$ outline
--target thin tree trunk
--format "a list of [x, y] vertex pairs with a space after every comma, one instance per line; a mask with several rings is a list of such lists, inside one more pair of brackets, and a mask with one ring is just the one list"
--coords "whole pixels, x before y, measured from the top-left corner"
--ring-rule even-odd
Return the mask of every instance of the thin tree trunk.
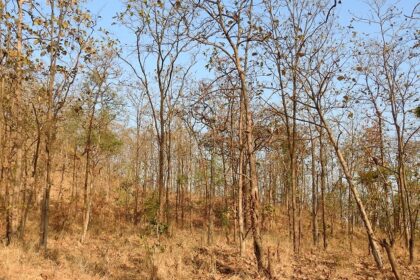
[[[58, 49], [53, 46], [58, 42], [60, 42], [63, 34], [62, 27], [64, 19], [64, 12], [61, 10], [57, 21], [55, 14], [55, 1], [51, 1], [50, 10], [51, 10], [49, 27], [50, 51], [50, 62], [47, 93], [48, 93], [47, 102], [46, 127], [46, 138], [45, 142], [46, 162], [46, 183], [44, 187], [41, 205], [40, 239], [39, 246], [45, 251], [47, 250], [48, 230], [49, 214], [50, 192], [52, 184], [53, 152], [52, 150], [55, 138], [55, 126], [56, 119], [54, 115], [54, 102], [55, 88], [54, 90], [57, 66]], [[58, 36], [54, 35], [56, 27], [58, 30]]]
[[9, 246], [11, 242], [12, 230], [12, 222], [13, 218], [11, 209], [12, 205], [11, 203], [10, 184], [10, 180], [9, 169], [7, 169], [6, 172], [2, 171], [5, 173], [5, 181], [4, 179], [5, 185], [5, 203], [6, 211], [5, 215], [6, 223], [6, 232], [5, 236], [6, 242], [6, 246]]
[[[22, 152], [23, 138], [22, 117], [23, 113], [21, 109], [22, 105], [22, 66], [23, 62], [22, 49], [22, 43], [23, 39], [22, 35], [23, 15], [23, 8], [24, 0], [17, 0], [18, 7], [17, 34], [16, 49], [17, 53], [16, 76], [15, 97], [14, 101], [15, 103], [13, 107], [15, 107], [16, 121], [15, 141], [16, 153], [15, 180], [14, 184], [19, 193], [26, 194], [22, 189], [23, 185], [22, 184], [23, 177], [22, 164]], [[22, 201], [23, 206], [25, 203], [25, 198]]]
[[141, 127], [140, 118], [140, 114], [139, 112], [140, 110], [137, 106], [136, 111], [136, 140], [135, 149], [136, 147], [135, 156], [135, 164], [134, 162], [135, 170], [135, 180], [134, 178], [135, 186], [135, 199], [134, 218], [134, 225], [137, 225], [139, 221], [139, 209], [138, 211], [139, 204], [140, 180], [140, 125]]
[[169, 193], [171, 189], [172, 185], [172, 167], [171, 163], [172, 159], [171, 160], [172, 154], [171, 148], [172, 144], [172, 143], [171, 120], [168, 120], [167, 137], [167, 151], [166, 155], [167, 161], [167, 167], [166, 186], [165, 207], [165, 213], [166, 223], [169, 229], [170, 223], [170, 206]]
[[325, 251], [327, 248], [327, 229], [325, 213], [325, 198], [326, 178], [325, 162], [323, 136], [322, 129], [321, 127], [320, 134], [320, 154], [321, 174], [321, 203], [322, 217], [323, 237], [323, 247]]
[[396, 279], [397, 280], [401, 279], [397, 268], [397, 264], [395, 260], [394, 254], [393, 254], [391, 246], [388, 243], [386, 239], [384, 239], [381, 241], [381, 245], [385, 248], [390, 264], [394, 275]]
[[329, 139], [334, 149], [339, 160], [345, 176], [357, 205], [367, 233], [370, 246], [372, 250], [373, 256], [376, 264], [379, 269], [382, 269], [383, 266], [382, 257], [377, 244], [377, 239], [373, 231], [372, 226], [365, 209], [363, 202], [361, 201], [359, 193], [355, 186], [347, 164], [337, 142], [334, 138], [333, 134], [324, 117], [324, 116], [319, 107], [317, 107], [318, 113], [327, 133]]
[[237, 205], [238, 225], [239, 233], [238, 231], [239, 243], [239, 248], [240, 256], [243, 256], [245, 248], [245, 241], [244, 218], [244, 212], [243, 208], [244, 202], [243, 192], [244, 188], [244, 156], [243, 133], [243, 106], [242, 95], [240, 98], [240, 105], [239, 128], [239, 132], [238, 130], [239, 138], [239, 148], [238, 171], [238, 192]]
[[318, 244], [318, 224], [317, 217], [318, 207], [317, 203], [318, 197], [318, 189], [316, 179], [315, 149], [315, 145], [313, 137], [311, 135], [311, 161], [312, 191], [312, 235], [313, 243], [316, 247]]
[[208, 244], [212, 244], [214, 240], [213, 234], [214, 228], [213, 230], [214, 226], [213, 215], [214, 209], [215, 187], [215, 131], [213, 127], [212, 130], [212, 145], [211, 149], [210, 170], [210, 175], [209, 196], [209, 227]]
[[91, 209], [91, 201], [92, 193], [91, 195], [93, 182], [91, 181], [87, 190], [87, 194], [85, 207], [86, 207], [84, 214], [83, 223], [83, 229], [81, 239], [81, 243], [84, 243], [87, 234], [89, 222], [90, 221]]

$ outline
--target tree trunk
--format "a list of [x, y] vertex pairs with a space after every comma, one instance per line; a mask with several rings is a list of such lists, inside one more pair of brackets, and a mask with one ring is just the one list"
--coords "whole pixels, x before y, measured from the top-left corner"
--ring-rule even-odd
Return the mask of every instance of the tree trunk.
[[41, 212], [40, 235], [40, 240], [39, 244], [41, 249], [42, 248], [45, 252], [47, 249], [48, 233], [49, 211], [50, 192], [52, 184], [51, 173], [52, 166], [51, 143], [51, 131], [47, 134], [46, 147], [46, 153], [47, 157], [46, 164], [46, 184], [44, 187], [42, 200], [41, 205]]
[[312, 235], [313, 243], [316, 247], [318, 244], [318, 224], [317, 217], [318, 207], [317, 203], [318, 197], [317, 199], [318, 193], [318, 189], [316, 181], [316, 177], [315, 150], [315, 145], [313, 137], [311, 135], [311, 161], [312, 191]]
[[209, 229], [208, 244], [212, 244], [214, 240], [213, 233], [214, 222], [213, 219], [214, 206], [215, 190], [215, 132], [213, 127], [212, 130], [212, 145], [211, 149], [210, 170], [210, 177], [209, 198]]
[[166, 223], [169, 229], [170, 223], [170, 206], [169, 193], [172, 188], [172, 164], [171, 166], [172, 150], [171, 152], [172, 143], [171, 120], [168, 120], [167, 137], [167, 149], [166, 158], [167, 162], [166, 173], [167, 174], [166, 179], [166, 186], [165, 207], [165, 217]]
[[385, 248], [390, 264], [394, 275], [396, 279], [397, 280], [401, 279], [397, 268], [397, 264], [394, 257], [391, 246], [388, 243], [386, 239], [384, 239], [381, 241], [381, 245]]
[[5, 174], [5, 202], [6, 211], [5, 215], [6, 223], [6, 231], [5, 236], [6, 242], [6, 246], [9, 246], [11, 242], [12, 234], [12, 222], [13, 218], [12, 213], [12, 207], [10, 189], [10, 177], [9, 170], [5, 171], [7, 172], [2, 171], [7, 174]]
[[251, 225], [253, 235], [254, 247], [254, 253], [256, 257], [259, 272], [265, 270], [263, 259], [263, 248], [260, 230], [259, 214], [259, 195], [256, 164], [256, 158], [254, 149], [253, 128], [252, 113], [251, 111], [247, 89], [247, 83], [246, 78], [241, 66], [241, 62], [239, 60], [239, 56], [236, 56], [237, 59], [236, 64], [240, 74], [241, 86], [241, 95], [243, 99], [246, 131], [246, 143], [249, 166], [250, 184], [250, 203]]
[[334, 149], [339, 160], [345, 176], [357, 205], [367, 233], [369, 242], [375, 262], [378, 268], [382, 270], [383, 264], [381, 254], [378, 247], [377, 240], [372, 228], [371, 223], [366, 212], [364, 205], [361, 200], [359, 193], [355, 186], [347, 164], [337, 142], [334, 138], [333, 134], [324, 117], [319, 107], [317, 107], [318, 113], [327, 133], [329, 139]]
[[207, 169], [207, 164], [204, 158], [202, 166], [204, 174], [205, 186], [205, 191], [206, 209], [207, 229], [207, 245], [211, 245], [213, 241], [213, 223], [212, 198], [211, 183], [209, 184]]
[[84, 242], [89, 223], [90, 215], [90, 211], [91, 197], [89, 184], [90, 162], [90, 135], [91, 135], [90, 131], [88, 133], [88, 137], [86, 151], [86, 163], [85, 167], [84, 186], [84, 194], [83, 199], [84, 203], [83, 224], [81, 240], [82, 244]]
[[244, 201], [243, 193], [244, 187], [244, 157], [243, 134], [243, 106], [242, 95], [240, 98], [240, 105], [239, 128], [239, 132], [238, 130], [239, 138], [239, 148], [238, 171], [238, 190], [237, 205], [238, 225], [239, 233], [238, 231], [239, 243], [239, 248], [240, 256], [243, 256], [245, 248], [245, 241], [244, 218], [244, 213], [243, 209]]
[[165, 142], [164, 128], [164, 125], [161, 121], [160, 128], [160, 135], [158, 140], [159, 148], [158, 162], [159, 166], [158, 171], [158, 186], [159, 206], [158, 221], [163, 224], [164, 216], [164, 201], [163, 197], [164, 187], [164, 158], [165, 152], [164, 148]]
[[[61, 10], [57, 21], [55, 14], [55, 1], [51, 1], [50, 9], [51, 9], [49, 30], [50, 48], [49, 52], [50, 54], [50, 62], [48, 82], [47, 95], [46, 133], [45, 147], [46, 155], [46, 183], [44, 187], [41, 208], [40, 235], [40, 240], [39, 245], [45, 252], [47, 249], [48, 231], [49, 211], [50, 192], [52, 184], [53, 152], [53, 146], [55, 139], [56, 127], [56, 119], [54, 115], [54, 108], [55, 82], [57, 67], [58, 49], [53, 46], [62, 40], [62, 26], [64, 19], [64, 12]], [[58, 28], [58, 35], [55, 35], [56, 28]]]
[[321, 203], [322, 217], [323, 237], [323, 247], [325, 251], [327, 248], [327, 229], [325, 213], [325, 197], [326, 179], [325, 162], [324, 149], [323, 138], [322, 127], [320, 130], [320, 149], [319, 156], [320, 154], [321, 173], [320, 178], [321, 176]]

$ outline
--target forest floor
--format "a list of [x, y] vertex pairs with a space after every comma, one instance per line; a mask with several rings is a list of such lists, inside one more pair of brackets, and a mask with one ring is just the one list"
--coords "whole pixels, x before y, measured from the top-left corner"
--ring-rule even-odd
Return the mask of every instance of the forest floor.
[[[120, 280], [143, 279], [265, 279], [257, 273], [252, 250], [252, 243], [249, 235], [244, 257], [239, 257], [237, 246], [232, 242], [228, 242], [223, 233], [215, 234], [214, 246], [206, 245], [206, 236], [204, 230], [172, 230], [172, 237], [154, 237], [150, 235], [141, 235], [131, 226], [118, 226], [107, 232], [92, 228], [87, 241], [83, 244], [77, 241], [76, 235], [56, 233], [49, 241], [49, 252], [45, 255], [37, 252], [34, 246], [15, 243], [7, 247], [0, 245], [0, 280], [49, 279], [116, 279]], [[302, 243], [302, 249], [299, 255], [293, 254], [286, 233], [264, 235], [265, 260], [270, 253], [270, 264], [275, 279], [393, 279], [390, 268], [386, 260], [385, 269], [381, 272], [377, 270], [371, 258], [368, 254], [363, 234], [354, 235], [353, 250], [349, 250], [348, 242], [337, 239], [330, 239], [328, 250], [312, 247], [308, 241]], [[417, 279], [420, 274], [420, 265], [418, 261], [412, 266], [406, 266], [407, 257], [397, 254], [402, 251], [396, 250], [397, 259], [402, 279]]]

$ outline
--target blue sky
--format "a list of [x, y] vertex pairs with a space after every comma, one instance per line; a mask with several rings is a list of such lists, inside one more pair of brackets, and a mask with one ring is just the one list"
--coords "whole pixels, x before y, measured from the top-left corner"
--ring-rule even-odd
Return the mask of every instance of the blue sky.
[[[115, 38], [119, 39], [122, 44], [128, 44], [133, 41], [133, 35], [123, 27], [118, 24], [112, 25], [114, 16], [123, 9], [123, 0], [87, 0], [87, 6], [94, 16], [98, 16], [102, 17], [98, 20], [98, 25], [108, 30]], [[339, 17], [339, 22], [344, 26], [348, 26], [353, 15], [362, 16], [366, 16], [368, 9], [367, 0], [342, 0], [340, 5], [339, 3], [333, 12]], [[410, 14], [417, 3], [417, 0], [401, 0], [399, 1], [386, 1], [386, 3], [396, 3], [403, 10], [405, 14]], [[354, 31], [361, 32], [371, 32], [373, 31], [369, 25], [365, 24], [363, 25], [356, 25]], [[196, 73], [200, 76], [206, 71], [208, 76], [207, 70], [201, 69], [200, 73]], [[333, 4], [334, 0], [328, 0]]]
[[[116, 25], [112, 26], [113, 19], [112, 18], [117, 12], [122, 11], [123, 5], [121, 0], [88, 0], [87, 8], [95, 15], [99, 15], [102, 17], [99, 22], [99, 26], [106, 28], [122, 41], [123, 43], [130, 35], [125, 29]], [[340, 22], [344, 25], [348, 25], [353, 14], [360, 16], [366, 14], [367, 8], [366, 0], [342, 0], [340, 4], [335, 8], [335, 14], [339, 16]], [[407, 14], [411, 14], [412, 10], [419, 1], [414, 0], [401, 0], [397, 2], [393, 1], [387, 1], [387, 3], [395, 3]], [[329, 1], [333, 4], [333, 0]], [[359, 30], [363, 32], [367, 30]]]
[[124, 38], [131, 36], [125, 29], [117, 25], [112, 25], [114, 16], [123, 9], [123, 5], [121, 0], [88, 0], [87, 6], [93, 15], [94, 16], [100, 16], [99, 23], [98, 21], [99, 26], [103, 27], [107, 29], [123, 42], [124, 42]]
[[[98, 25], [106, 29], [124, 45], [134, 41], [133, 35], [123, 27], [118, 24], [112, 25], [114, 21], [113, 17], [124, 8], [121, 0], [88, 0], [87, 7], [94, 16], [100, 16]], [[351, 20], [354, 15], [361, 17], [366, 17], [369, 10], [366, 0], [341, 0], [342, 4], [339, 4], [334, 10], [334, 14], [338, 16], [339, 22], [342, 26], [347, 26], [351, 24]], [[207, 63], [203, 60], [195, 66], [194, 69], [190, 75], [192, 79], [210, 78], [212, 74], [203, 66]], [[400, 1], [386, 1], [386, 3], [395, 3], [406, 15], [410, 15], [413, 9], [418, 2], [414, 0], [402, 0]], [[367, 24], [352, 24], [356, 27], [351, 30], [360, 33], [366, 32], [372, 34], [375, 30]], [[127, 70], [127, 75], [132, 76], [129, 68], [122, 63], [122, 67]], [[330, 0], [332, 5], [333, 0]]]
[[[112, 24], [114, 21], [113, 17], [124, 8], [123, 0], [87, 0], [87, 7], [94, 16], [100, 16], [98, 23], [99, 27], [103, 27], [122, 43], [122, 45], [127, 44], [131, 45], [134, 39], [133, 34], [124, 27], [118, 24]], [[339, 23], [343, 26], [347, 26], [351, 24], [351, 20], [354, 15], [362, 17], [365, 17], [369, 11], [367, 0], [342, 0], [334, 10], [335, 15], [337, 15], [339, 19]], [[200, 58], [199, 61], [194, 67], [190, 75], [192, 79], [197, 79], [208, 78], [212, 75], [204, 66], [207, 62]], [[411, 14], [412, 10], [417, 4], [417, 0], [401, 0], [399, 1], [384, 1], [387, 3], [395, 3], [407, 15]], [[372, 34], [375, 30], [367, 24], [352, 24], [356, 27], [351, 31], [356, 31], [359, 33], [366, 32]], [[125, 71], [128, 76], [132, 76], [129, 68], [121, 62], [121, 66], [128, 71]], [[330, 0], [332, 6], [334, 1]]]

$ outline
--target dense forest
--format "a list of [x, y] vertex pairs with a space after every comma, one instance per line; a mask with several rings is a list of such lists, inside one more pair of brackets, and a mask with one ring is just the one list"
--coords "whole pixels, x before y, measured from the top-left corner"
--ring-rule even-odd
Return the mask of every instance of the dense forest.
[[[383, 0], [355, 1], [358, 11], [342, 10], [342, 0], [134, 0], [94, 1], [72, 0], [0, 0], [0, 267], [0, 279], [416, 279], [420, 274], [419, 250], [420, 172], [420, 5], [414, 1], [392, 2]], [[107, 11], [93, 12], [91, 7], [105, 4]]]

